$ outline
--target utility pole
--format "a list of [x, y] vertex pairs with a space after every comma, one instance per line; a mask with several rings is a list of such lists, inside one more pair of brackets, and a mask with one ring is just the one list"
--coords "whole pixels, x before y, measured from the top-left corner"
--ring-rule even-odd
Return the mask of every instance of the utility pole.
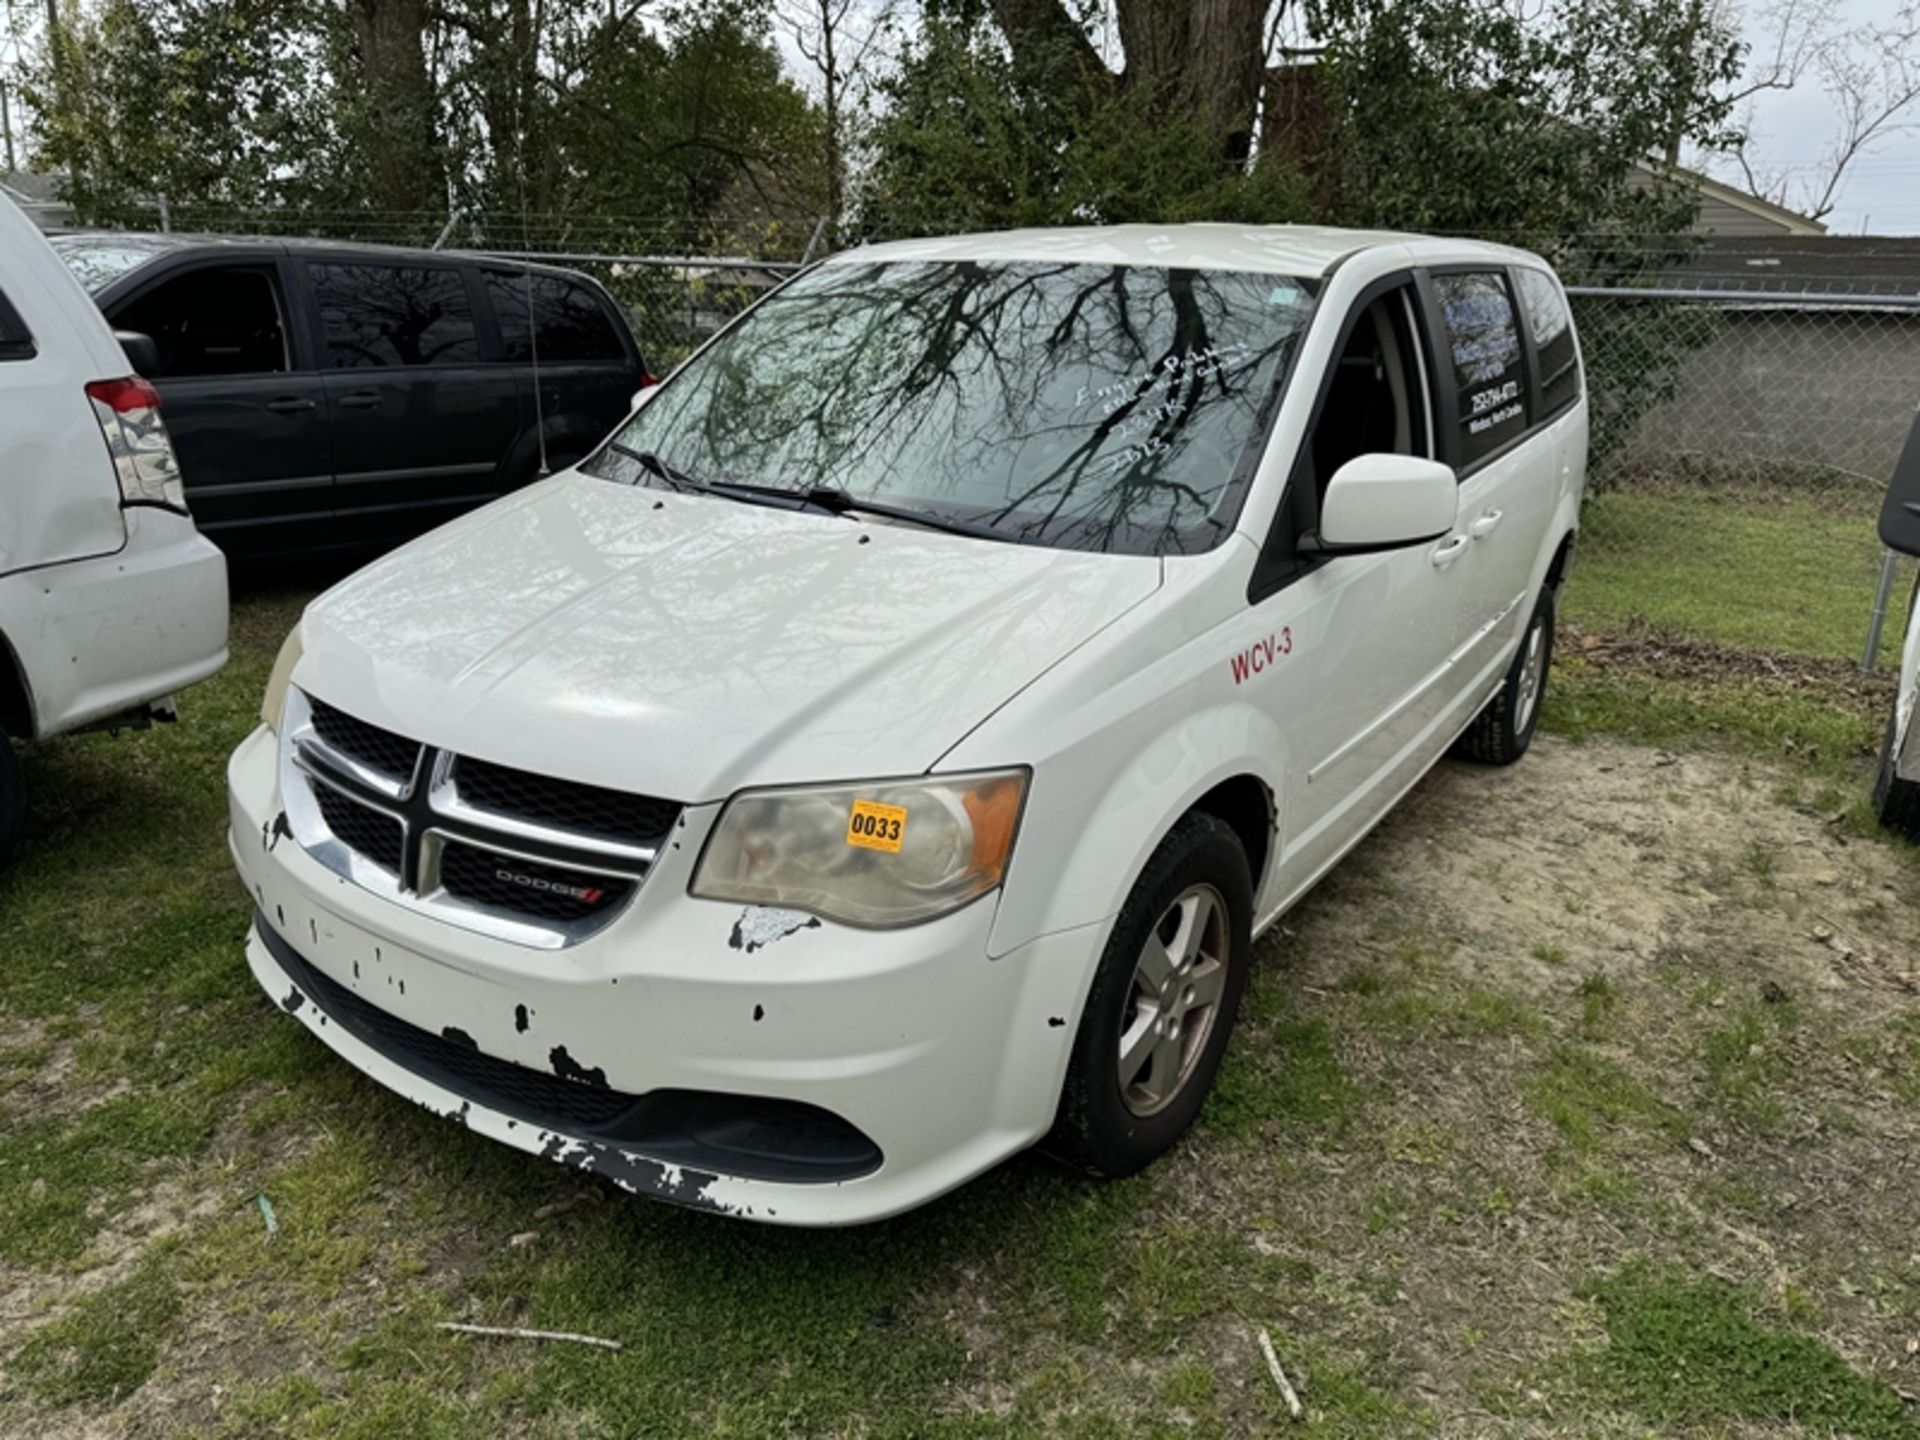
[[0, 135], [4, 135], [4, 146], [6, 170], [11, 174], [17, 170], [12, 129], [10, 117], [8, 87], [5, 79], [0, 79]]

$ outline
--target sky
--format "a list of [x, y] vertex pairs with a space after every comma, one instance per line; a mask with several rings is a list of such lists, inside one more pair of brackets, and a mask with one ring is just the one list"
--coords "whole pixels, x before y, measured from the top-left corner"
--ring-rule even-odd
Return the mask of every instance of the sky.
[[[1834, 211], [1824, 219], [1831, 233], [1920, 235], [1920, 107], [1914, 108], [1903, 131], [1885, 135], [1849, 166]], [[1804, 208], [1806, 191], [1823, 188], [1830, 167], [1822, 161], [1841, 125], [1832, 101], [1822, 92], [1817, 77], [1809, 75], [1792, 92], [1767, 94], [1757, 98], [1749, 148], [1761, 174], [1782, 173], [1788, 177], [1794, 208]], [[1891, 22], [1900, 0], [1842, 0], [1839, 14], [1844, 25]], [[1705, 160], [1700, 167], [1730, 183], [1740, 183], [1739, 167], [1728, 160]], [[1755, 5], [1749, 4], [1746, 29], [1756, 48], [1767, 43], [1766, 29]]]

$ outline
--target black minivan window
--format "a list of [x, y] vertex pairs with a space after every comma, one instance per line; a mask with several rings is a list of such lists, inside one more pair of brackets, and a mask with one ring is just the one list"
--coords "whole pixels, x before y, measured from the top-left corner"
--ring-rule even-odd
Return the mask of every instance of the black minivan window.
[[593, 463], [594, 472], [631, 483], [660, 484], [636, 456], [651, 455], [702, 479], [804, 489], [819, 487], [991, 528], [1010, 539], [1065, 548], [1136, 554], [1192, 553], [1212, 547], [1230, 533], [1297, 346], [1313, 311], [1314, 280], [1286, 276], [1106, 262], [945, 260], [829, 263], [771, 294], [676, 374]]
[[1498, 272], [1436, 274], [1433, 280], [1457, 386], [1461, 463], [1471, 464], [1523, 433], [1527, 425], [1524, 369], [1516, 314], [1505, 278]]
[[160, 365], [150, 378], [165, 379], [275, 373], [290, 369], [274, 273], [262, 267], [220, 267], [193, 270], [166, 280], [117, 309], [111, 317], [115, 327], [148, 335], [155, 343]]
[[1535, 269], [1521, 268], [1515, 271], [1520, 298], [1537, 356], [1544, 413], [1551, 414], [1573, 401], [1580, 392], [1580, 370], [1574, 332], [1565, 297], [1550, 276]]
[[482, 273], [508, 359], [523, 362], [534, 358], [528, 325], [530, 299], [540, 362], [624, 361], [628, 356], [602, 303], [586, 285], [557, 276], [516, 274], [487, 270]]
[[444, 365], [474, 363], [480, 358], [474, 318], [461, 273], [453, 269], [375, 264], [315, 264], [309, 267], [323, 324], [329, 366], [337, 368]]

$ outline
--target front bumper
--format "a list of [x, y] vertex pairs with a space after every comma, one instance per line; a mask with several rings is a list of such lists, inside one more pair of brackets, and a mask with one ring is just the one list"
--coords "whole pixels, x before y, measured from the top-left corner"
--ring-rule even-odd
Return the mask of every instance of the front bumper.
[[126, 509], [127, 544], [115, 553], [17, 573], [0, 579], [0, 624], [15, 647], [32, 689], [36, 735], [42, 739], [129, 712], [215, 674], [227, 660], [228, 593], [225, 557], [196, 528], [190, 518], [152, 507], [136, 506]]
[[[593, 937], [561, 951], [542, 951], [453, 927], [364, 891], [311, 859], [284, 831], [277, 792], [274, 736], [261, 729], [240, 746], [229, 767], [232, 853], [259, 914], [247, 948], [252, 971], [270, 996], [349, 1062], [386, 1087], [508, 1145], [603, 1175], [635, 1193], [780, 1223], [827, 1226], [876, 1220], [927, 1202], [1030, 1144], [1051, 1126], [1078, 1014], [1105, 934], [1098, 925], [1042, 937], [996, 961], [986, 958], [994, 898], [932, 923], [890, 932], [863, 931], [797, 916], [691, 899], [685, 892], [713, 806], [692, 808], [682, 842], [662, 856], [630, 909]], [[449, 1070], [420, 1061], [421, 1048], [380, 1043], [385, 1019], [473, 1050], [497, 1075], [509, 1067], [551, 1089], [556, 1076], [643, 1098], [662, 1091], [750, 1097], [825, 1110], [873, 1141], [880, 1163], [859, 1177], [809, 1182], [742, 1177], [599, 1139], [563, 1124], [532, 1123]], [[347, 1023], [360, 1005], [377, 1009], [383, 1026]]]

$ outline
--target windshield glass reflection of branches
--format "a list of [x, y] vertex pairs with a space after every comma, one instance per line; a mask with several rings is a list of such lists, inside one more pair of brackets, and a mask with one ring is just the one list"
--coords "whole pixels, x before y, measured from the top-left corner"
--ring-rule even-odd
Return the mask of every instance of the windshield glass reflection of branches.
[[827, 266], [770, 298], [637, 415], [621, 441], [707, 478], [803, 488], [822, 486], [990, 524], [1012, 537], [1072, 548], [1149, 553], [1191, 552], [1216, 544], [1234, 519], [1222, 510], [1248, 442], [1259, 434], [1310, 308], [1302, 285], [1273, 275], [1064, 263], [927, 262]]

